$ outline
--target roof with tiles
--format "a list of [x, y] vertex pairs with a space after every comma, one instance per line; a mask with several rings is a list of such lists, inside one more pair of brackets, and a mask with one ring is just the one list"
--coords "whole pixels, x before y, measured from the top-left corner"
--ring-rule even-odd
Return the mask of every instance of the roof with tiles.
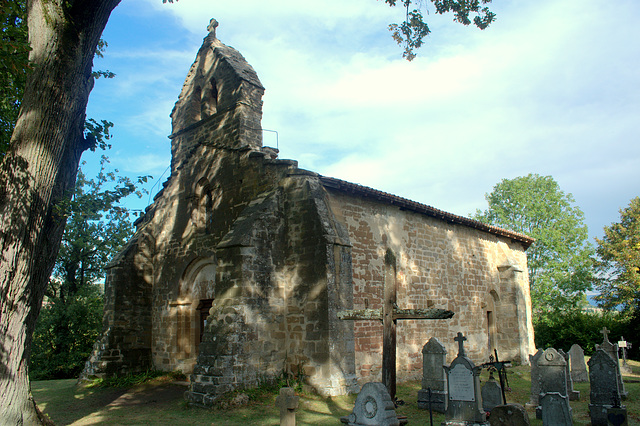
[[536, 240], [523, 234], [522, 234], [486, 224], [466, 217], [456, 215], [416, 202], [368, 187], [329, 177], [321, 176], [321, 181], [325, 187], [347, 193], [356, 195], [399, 207], [402, 210], [407, 210], [433, 217], [450, 223], [462, 225], [483, 231], [519, 242], [524, 246], [525, 250]]

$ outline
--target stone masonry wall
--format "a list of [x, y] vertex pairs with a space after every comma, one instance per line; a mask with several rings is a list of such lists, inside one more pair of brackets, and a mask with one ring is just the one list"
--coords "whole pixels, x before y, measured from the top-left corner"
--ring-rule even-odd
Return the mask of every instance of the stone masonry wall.
[[[330, 190], [333, 209], [348, 229], [352, 244], [354, 303], [354, 309], [380, 308], [383, 291], [383, 266], [385, 249], [389, 247], [396, 253], [398, 260], [398, 306], [402, 308], [423, 308], [434, 307], [452, 310], [455, 314], [451, 320], [399, 320], [397, 329], [398, 375], [399, 380], [420, 377], [422, 364], [421, 347], [432, 337], [437, 337], [448, 349], [449, 363], [458, 353], [453, 339], [459, 330], [467, 336], [468, 356], [477, 363], [489, 361], [487, 306], [493, 305], [496, 327], [497, 352], [502, 359], [524, 361], [523, 355], [534, 350], [532, 328], [527, 326], [523, 312], [531, 307], [526, 274], [526, 256], [521, 245], [478, 230], [454, 224], [371, 200], [350, 196], [338, 191]], [[356, 361], [356, 371], [361, 382], [380, 380], [382, 343], [382, 327], [379, 321], [354, 321]], [[512, 271], [505, 275], [502, 271]]]
[[207, 406], [223, 393], [236, 388], [256, 385], [259, 381], [273, 379], [282, 375], [304, 376], [311, 387], [324, 395], [336, 395], [355, 390], [355, 381], [353, 357], [345, 356], [350, 350], [353, 354], [353, 332], [342, 322], [336, 321], [334, 312], [345, 307], [351, 300], [350, 257], [345, 230], [336, 229], [325, 200], [326, 194], [315, 175], [302, 171], [294, 171], [275, 188], [257, 197], [249, 204], [217, 247], [218, 266], [215, 301], [187, 396], [190, 403]]

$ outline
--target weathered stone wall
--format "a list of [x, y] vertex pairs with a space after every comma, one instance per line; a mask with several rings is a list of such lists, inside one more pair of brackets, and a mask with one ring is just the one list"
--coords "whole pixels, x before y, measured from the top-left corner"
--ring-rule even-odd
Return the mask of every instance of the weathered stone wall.
[[355, 381], [353, 357], [344, 357], [345, 352], [353, 352], [353, 332], [342, 322], [337, 320], [335, 312], [351, 304], [351, 274], [348, 238], [344, 229], [339, 229], [326, 204], [326, 193], [315, 175], [302, 171], [293, 171], [272, 190], [259, 195], [249, 204], [217, 247], [218, 266], [215, 301], [192, 379], [188, 400], [193, 404], [208, 405], [223, 393], [240, 386], [256, 385], [261, 380], [273, 379], [283, 374], [303, 375], [314, 389], [325, 395], [335, 395], [354, 390]]
[[[354, 309], [380, 308], [383, 292], [383, 266], [385, 248], [391, 248], [398, 257], [398, 306], [402, 308], [425, 308], [434, 307], [452, 310], [456, 315], [450, 320], [399, 320], [397, 329], [398, 363], [398, 379], [418, 378], [421, 373], [422, 361], [421, 349], [430, 337], [437, 337], [448, 349], [449, 362], [458, 354], [453, 339], [459, 330], [467, 336], [468, 356], [478, 363], [488, 361], [490, 352], [488, 315], [493, 315], [495, 324], [495, 345], [501, 358], [523, 362], [533, 350], [533, 330], [525, 314], [530, 305], [525, 253], [521, 244], [484, 232], [399, 208], [389, 204], [330, 190], [332, 209], [348, 229], [352, 245]], [[356, 369], [360, 382], [380, 380], [382, 343], [382, 324], [378, 321], [354, 321]]]

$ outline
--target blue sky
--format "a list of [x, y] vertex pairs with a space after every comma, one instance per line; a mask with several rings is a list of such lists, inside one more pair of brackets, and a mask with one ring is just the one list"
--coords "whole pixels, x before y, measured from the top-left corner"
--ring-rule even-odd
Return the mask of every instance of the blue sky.
[[[279, 133], [265, 132], [263, 144], [280, 148], [280, 158], [298, 159], [300, 167], [402, 196], [463, 216], [487, 207], [483, 196], [500, 180], [534, 173], [553, 176], [564, 191], [573, 194], [593, 237], [602, 235], [602, 227], [619, 220], [619, 210], [640, 194], [640, 71], [640, 26], [636, 25], [640, 10], [639, 1], [541, 0], [533, 2], [494, 0], [492, 7], [498, 20], [486, 31], [453, 23], [451, 15], [435, 16], [431, 2], [421, 5], [433, 32], [412, 63], [401, 59], [402, 50], [391, 38], [386, 26], [402, 20], [402, 9], [389, 7], [379, 0], [270, 1], [248, 0], [229, 2], [209, 0], [185, 0], [163, 5], [161, 0], [125, 0], [114, 11], [103, 36], [109, 45], [103, 59], [96, 59], [95, 68], [116, 72], [116, 79], [98, 81], [89, 100], [88, 116], [115, 122], [113, 148], [108, 154], [113, 166], [129, 176], [153, 174], [156, 192], [168, 175], [161, 176], [170, 162], [170, 113], [212, 17], [219, 21], [218, 39], [240, 51], [257, 72], [266, 89], [262, 127]], [[148, 197], [129, 203], [134, 209], [146, 206]], [[84, 157], [95, 164], [96, 153]]]

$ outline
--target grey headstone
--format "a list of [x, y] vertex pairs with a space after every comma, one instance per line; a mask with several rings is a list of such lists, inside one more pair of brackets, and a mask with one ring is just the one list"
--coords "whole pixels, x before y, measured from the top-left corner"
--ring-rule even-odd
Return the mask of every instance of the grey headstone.
[[[565, 399], [553, 397], [553, 401], [548, 403], [550, 407], [562, 403], [566, 403], [566, 410], [570, 415], [571, 411], [567, 391], [566, 368], [567, 364], [565, 359], [559, 352], [552, 348], [547, 348], [537, 362], [539, 370], [540, 378], [540, 400], [545, 395], [551, 393], [559, 395]], [[536, 410], [536, 417], [545, 419], [544, 408], [542, 402]], [[557, 411], [554, 407], [554, 412]]]
[[602, 331], [603, 336], [604, 334], [603, 342], [600, 346], [596, 344], [596, 350], [602, 350], [610, 356], [616, 363], [617, 377], [618, 390], [622, 399], [626, 399], [628, 392], [625, 390], [620, 369], [619, 356], [618, 351], [619, 349], [617, 343], [611, 343], [608, 339], [608, 331], [605, 326]]
[[573, 389], [573, 381], [571, 377], [570, 366], [570, 356], [561, 349], [557, 352], [562, 356], [563, 356], [566, 362], [565, 373], [566, 382], [567, 390], [567, 394], [570, 401], [576, 401], [580, 399], [580, 392]]
[[357, 397], [355, 403], [352, 413], [348, 416], [340, 418], [342, 423], [346, 423], [350, 426], [359, 426], [363, 425], [378, 426], [399, 426], [400, 424], [395, 411], [395, 406], [385, 386], [379, 382], [369, 382], [364, 385]]
[[540, 381], [540, 375], [538, 365], [538, 361], [543, 354], [543, 350], [539, 349], [534, 355], [529, 355], [529, 359], [531, 368], [531, 387], [530, 402], [525, 405], [531, 407], [539, 407]]
[[422, 409], [429, 409], [429, 393], [428, 389], [431, 389], [431, 407], [433, 411], [444, 413], [447, 406], [446, 374], [443, 367], [446, 365], [446, 359], [447, 351], [437, 338], [433, 337], [423, 346], [422, 352], [423, 354], [423, 370], [422, 389], [418, 391], [417, 406]]
[[492, 412], [493, 408], [497, 406], [503, 405], [502, 392], [501, 386], [495, 379], [491, 371], [489, 379], [482, 387], [482, 394], [483, 408], [485, 412]]
[[452, 425], [469, 424], [488, 425], [486, 418], [486, 414], [482, 408], [482, 397], [480, 387], [479, 376], [481, 368], [475, 366], [473, 362], [465, 355], [463, 343], [466, 339], [460, 331], [455, 339], [459, 344], [459, 349], [458, 356], [454, 359], [449, 367], [444, 367], [447, 374], [448, 406], [445, 413], [445, 421], [442, 425]]
[[588, 382], [588, 373], [584, 356], [584, 352], [582, 348], [577, 344], [573, 344], [568, 352], [570, 360], [570, 367], [571, 377], [574, 383], [584, 382]]
[[280, 414], [280, 426], [296, 426], [296, 421], [295, 410], [297, 409], [299, 401], [299, 397], [295, 395], [295, 389], [288, 387], [284, 387], [279, 390], [279, 395], [276, 399], [276, 404], [279, 408]]
[[608, 425], [607, 414], [607, 410], [617, 404], [620, 400], [620, 395], [617, 380], [617, 374], [616, 363], [607, 353], [599, 348], [589, 360], [590, 392], [590, 401], [589, 408], [592, 426]]
[[542, 417], [543, 425], [546, 426], [569, 426], [573, 424], [571, 410], [569, 403], [568, 397], [557, 392], [548, 392], [541, 396]]
[[501, 405], [494, 407], [489, 418], [489, 422], [491, 426], [529, 426], [530, 424], [528, 413], [521, 404], [511, 404]]

